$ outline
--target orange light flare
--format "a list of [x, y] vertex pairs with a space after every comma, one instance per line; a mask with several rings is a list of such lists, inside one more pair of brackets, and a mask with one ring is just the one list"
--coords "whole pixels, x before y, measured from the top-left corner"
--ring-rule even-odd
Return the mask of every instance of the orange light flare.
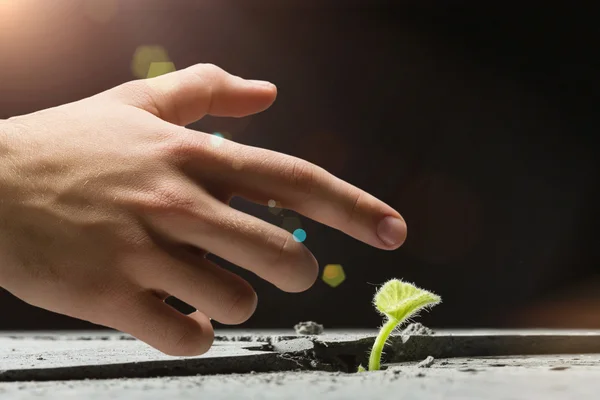
[[25, 2], [21, 2], [17, 0], [0, 0], [0, 37], [4, 38], [10, 34], [9, 30], [15, 26], [19, 25], [19, 21], [25, 14]]
[[0, 0], [0, 37], [4, 38], [9, 37], [18, 32], [30, 32], [32, 29], [38, 32], [45, 29], [45, 22], [60, 22], [51, 20], [59, 14], [65, 15], [63, 12], [76, 9], [74, 5], [67, 2], [48, 2], [32, 0]]
[[42, 87], [46, 89], [62, 85], [64, 79], [71, 79], [72, 63], [64, 62], [81, 54], [89, 43], [89, 20], [84, 18], [82, 3], [78, 1], [9, 0], [0, 0], [0, 56], [3, 77], [11, 77], [0, 81], [1, 89], [22, 93]]
[[[13, 64], [20, 64], [20, 60], [27, 57], [31, 51], [30, 49], [35, 42], [39, 40], [42, 21], [36, 17], [40, 14], [36, 10], [36, 6], [33, 1], [27, 0], [0, 0], [0, 58], [5, 69]], [[15, 69], [20, 69], [15, 66]]]

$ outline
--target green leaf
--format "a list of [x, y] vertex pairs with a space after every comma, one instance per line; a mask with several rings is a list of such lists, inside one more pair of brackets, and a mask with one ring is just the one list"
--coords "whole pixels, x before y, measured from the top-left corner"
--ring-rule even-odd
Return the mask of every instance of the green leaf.
[[357, 372], [366, 372], [366, 369], [361, 365], [359, 365], [358, 368]]
[[385, 315], [390, 319], [401, 322], [415, 314], [423, 308], [433, 306], [441, 302], [441, 298], [437, 295], [433, 293], [419, 288], [409, 283], [396, 279], [392, 279], [384, 284], [376, 293], [374, 299], [375, 306], [379, 312]]

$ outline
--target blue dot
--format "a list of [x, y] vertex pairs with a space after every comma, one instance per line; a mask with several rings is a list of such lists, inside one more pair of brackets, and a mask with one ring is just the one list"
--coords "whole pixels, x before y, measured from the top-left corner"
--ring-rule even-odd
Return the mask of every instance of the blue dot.
[[213, 135], [221, 138], [224, 138], [223, 134], [222, 134], [218, 132], [214, 132]]
[[296, 229], [293, 233], [294, 240], [298, 242], [303, 242], [305, 241], [307, 236], [306, 232], [302, 229]]

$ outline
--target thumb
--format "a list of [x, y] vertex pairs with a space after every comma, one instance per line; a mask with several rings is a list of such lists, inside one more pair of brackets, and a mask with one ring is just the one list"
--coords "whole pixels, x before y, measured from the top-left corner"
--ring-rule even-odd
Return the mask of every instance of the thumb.
[[114, 89], [122, 101], [150, 112], [168, 122], [184, 126], [196, 121], [207, 115], [233, 117], [242, 117], [263, 111], [270, 107], [276, 98], [277, 92], [275, 85], [264, 81], [247, 80], [230, 74], [215, 65], [209, 64], [198, 64], [188, 68], [149, 79], [133, 81], [129, 82]]

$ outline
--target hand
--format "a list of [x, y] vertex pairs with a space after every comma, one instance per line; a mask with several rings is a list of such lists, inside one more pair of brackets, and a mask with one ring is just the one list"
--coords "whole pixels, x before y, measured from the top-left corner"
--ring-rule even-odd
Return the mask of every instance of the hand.
[[[397, 212], [372, 196], [301, 159], [224, 140], [219, 147], [211, 145], [211, 135], [183, 127], [207, 115], [239, 117], [266, 110], [276, 98], [276, 88], [271, 83], [243, 80], [211, 65], [197, 65], [187, 69], [148, 80], [133, 81], [81, 101], [0, 122], [0, 285], [21, 299], [36, 306], [124, 331], [171, 355], [198, 355], [210, 349], [214, 335], [209, 317], [226, 324], [240, 324], [249, 318], [257, 306], [256, 293], [245, 280], [205, 259], [209, 252], [251, 271], [287, 292], [304, 291], [314, 283], [319, 267], [313, 255], [287, 231], [227, 206], [233, 194], [265, 205], [273, 198], [282, 205], [344, 232], [375, 247], [391, 250], [403, 244], [407, 228]], [[170, 294], [199, 309], [187, 316], [163, 302]]]

